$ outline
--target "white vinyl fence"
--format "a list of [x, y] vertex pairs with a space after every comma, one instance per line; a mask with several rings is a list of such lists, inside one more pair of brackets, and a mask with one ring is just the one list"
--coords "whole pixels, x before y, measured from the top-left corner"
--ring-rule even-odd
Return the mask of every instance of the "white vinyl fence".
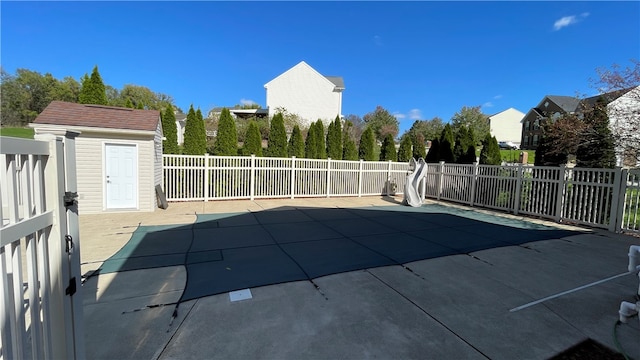
[[640, 174], [639, 170], [570, 168], [564, 166], [556, 167], [545, 167], [520, 165], [498, 166], [472, 164], [468, 165], [458, 164], [433, 163], [428, 165], [426, 188], [426, 197], [439, 200], [443, 200], [538, 217], [547, 218], [560, 222], [565, 222], [605, 228], [611, 231], [638, 231], [640, 222], [639, 207], [639, 186]]
[[[560, 167], [545, 167], [522, 165], [494, 166], [490, 165], [433, 163], [428, 165], [425, 184], [426, 198], [448, 201], [570, 223], [603, 228], [613, 231], [640, 232], [640, 169], [596, 169]], [[291, 158], [243, 157], [163, 155], [164, 179], [163, 187], [168, 201], [189, 201], [225, 199], [285, 198], [383, 195], [402, 194], [409, 169], [409, 163], [302, 159]]]
[[210, 156], [168, 155], [164, 154], [163, 159], [163, 188], [168, 201], [184, 201], [228, 199], [284, 198], [354, 196], [401, 194], [403, 190], [409, 163], [389, 162], [351, 161], [324, 159], [275, 158], [248, 156]]
[[70, 195], [76, 191], [75, 172], [75, 134], [65, 134], [66, 137], [43, 135], [40, 141], [1, 137], [0, 142], [0, 204], [0, 289], [0, 359], [72, 359], [85, 357], [82, 308], [82, 299], [79, 295], [81, 284], [80, 278], [79, 235], [77, 204]]

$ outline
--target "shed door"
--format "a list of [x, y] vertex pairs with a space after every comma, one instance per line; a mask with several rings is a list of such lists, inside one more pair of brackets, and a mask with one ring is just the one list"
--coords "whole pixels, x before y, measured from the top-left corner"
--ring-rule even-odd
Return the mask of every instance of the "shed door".
[[106, 144], [106, 167], [105, 175], [106, 189], [105, 193], [106, 197], [106, 209], [137, 208], [137, 186], [138, 182], [137, 175], [137, 147], [134, 145], [112, 144]]

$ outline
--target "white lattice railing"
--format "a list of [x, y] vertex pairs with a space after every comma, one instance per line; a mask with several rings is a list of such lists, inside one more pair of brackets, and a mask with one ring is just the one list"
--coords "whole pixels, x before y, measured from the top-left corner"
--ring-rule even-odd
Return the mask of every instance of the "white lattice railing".
[[612, 231], [624, 230], [637, 232], [640, 224], [639, 204], [640, 200], [640, 170], [570, 168], [563, 166], [559, 167], [519, 166], [500, 166], [469, 164], [470, 165], [437, 163], [428, 165], [426, 192], [427, 197], [493, 209], [585, 225], [606, 228]]
[[[74, 301], [72, 287], [79, 291], [80, 281], [77, 212], [77, 204], [71, 205], [74, 215], [69, 214], [64, 205], [65, 189], [75, 189], [75, 152], [73, 136], [64, 137], [42, 136], [47, 142], [3, 137], [0, 141], [0, 176], [0, 256], [0, 359], [49, 359], [60, 358], [71, 359], [84, 357], [84, 342], [82, 328], [82, 302], [80, 296]], [[76, 243], [75, 249], [67, 252], [66, 247]], [[74, 179], [65, 179], [71, 175]]]
[[163, 187], [168, 201], [185, 201], [227, 199], [286, 198], [348, 196], [385, 195], [395, 193], [401, 194], [403, 190], [409, 163], [349, 161], [325, 159], [277, 158], [246, 156], [213, 156], [163, 155], [164, 182]]

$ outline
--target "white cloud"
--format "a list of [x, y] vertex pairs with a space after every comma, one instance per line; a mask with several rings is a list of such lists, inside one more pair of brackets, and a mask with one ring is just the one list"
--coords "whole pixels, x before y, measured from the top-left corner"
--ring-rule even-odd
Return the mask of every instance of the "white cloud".
[[504, 96], [500, 94], [495, 96], [492, 98], [496, 100], [499, 99], [500, 99]]
[[240, 101], [241, 104], [244, 105], [249, 105], [256, 104], [256, 102], [252, 100], [248, 99], [246, 99], [242, 98]]
[[489, 107], [493, 107], [495, 105], [491, 102], [487, 102], [483, 104], [482, 107], [486, 107], [485, 108]]
[[392, 114], [395, 118], [396, 116], [396, 119], [400, 120], [406, 118], [406, 115], [398, 112], [395, 112]]
[[409, 112], [409, 118], [413, 120], [418, 120], [422, 118], [421, 110], [419, 109], [411, 109]]
[[566, 16], [556, 20], [553, 26], [555, 31], [557, 31], [563, 28], [577, 23], [590, 15], [587, 11], [577, 16], [576, 15]]
[[374, 35], [373, 37], [373, 41], [375, 45], [380, 47], [384, 45], [382, 39], [382, 37], [378, 35]]

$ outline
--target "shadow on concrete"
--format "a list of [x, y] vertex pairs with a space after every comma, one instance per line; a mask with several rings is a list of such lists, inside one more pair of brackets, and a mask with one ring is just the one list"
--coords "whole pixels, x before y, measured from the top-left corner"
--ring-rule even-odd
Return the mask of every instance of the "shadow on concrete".
[[501, 220], [501, 224], [489, 222], [498, 218], [489, 215], [484, 219], [474, 219], [457, 214], [443, 213], [445, 207], [427, 205], [420, 208], [391, 206], [359, 209], [285, 207], [258, 212], [221, 214], [200, 214], [193, 225], [139, 226], [125, 246], [105, 262], [95, 274], [100, 274], [183, 265], [187, 271], [187, 283], [179, 302], [241, 289], [316, 278], [332, 274], [391, 265], [403, 265], [415, 261], [500, 247], [515, 246], [536, 241], [557, 239], [578, 233], [516, 220]]

